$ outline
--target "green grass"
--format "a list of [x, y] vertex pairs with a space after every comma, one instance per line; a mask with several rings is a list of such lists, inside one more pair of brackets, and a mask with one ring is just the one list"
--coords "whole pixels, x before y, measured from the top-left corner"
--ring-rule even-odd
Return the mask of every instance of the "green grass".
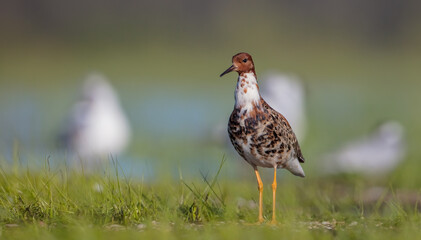
[[[0, 215], [1, 237], [7, 239], [122, 239], [126, 238], [175, 239], [258, 239], [262, 238], [309, 239], [387, 239], [406, 238], [420, 234], [421, 219], [418, 210], [418, 191], [410, 192], [390, 187], [375, 190], [382, 180], [368, 181], [359, 176], [313, 177], [302, 180], [295, 178], [281, 178], [278, 184], [277, 203], [277, 216], [279, 224], [275, 226], [269, 224], [271, 213], [271, 192], [267, 183], [264, 190], [264, 215], [267, 222], [260, 225], [253, 224], [257, 219], [257, 191], [255, 182], [221, 179], [219, 175], [226, 159], [222, 159], [218, 170], [201, 179], [183, 179], [182, 174], [178, 180], [168, 180], [148, 182], [127, 177], [118, 170], [119, 166], [117, 162], [96, 173], [61, 167], [52, 170], [47, 159], [44, 169], [36, 171], [20, 166], [3, 163], [1, 167], [0, 186]], [[370, 197], [373, 191], [377, 192], [374, 199]]]

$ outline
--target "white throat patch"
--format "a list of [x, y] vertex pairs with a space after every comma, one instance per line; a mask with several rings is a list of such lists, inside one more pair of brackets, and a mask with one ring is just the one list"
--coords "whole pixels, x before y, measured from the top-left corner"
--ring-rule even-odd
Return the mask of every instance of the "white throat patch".
[[243, 111], [245, 111], [250, 112], [253, 108], [253, 104], [256, 106], [260, 104], [260, 96], [258, 88], [257, 81], [256, 77], [254, 73], [246, 73], [244, 74], [239, 76], [237, 83], [237, 86], [235, 92], [235, 107], [241, 108], [242, 110], [241, 115]]

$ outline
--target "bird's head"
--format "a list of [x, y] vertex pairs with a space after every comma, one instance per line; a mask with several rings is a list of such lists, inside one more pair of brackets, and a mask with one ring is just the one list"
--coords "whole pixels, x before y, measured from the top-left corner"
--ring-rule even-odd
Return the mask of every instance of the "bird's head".
[[239, 73], [239, 74], [243, 73], [254, 72], [254, 64], [251, 55], [247, 53], [242, 52], [237, 54], [232, 57], [232, 66], [230, 66], [227, 70], [223, 72], [220, 76], [221, 77], [226, 74], [230, 72], [235, 71]]

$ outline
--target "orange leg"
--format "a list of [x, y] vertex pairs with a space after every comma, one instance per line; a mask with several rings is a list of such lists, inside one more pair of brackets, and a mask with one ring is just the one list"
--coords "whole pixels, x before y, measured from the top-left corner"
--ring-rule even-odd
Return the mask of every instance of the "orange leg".
[[276, 175], [276, 170], [277, 170], [275, 166], [274, 171], [274, 179], [272, 184], [273, 196], [273, 212], [272, 219], [271, 223], [274, 224], [276, 224], [277, 223], [276, 218], [275, 212], [276, 198], [276, 190], [277, 186]]
[[259, 196], [259, 211], [258, 222], [261, 223], [264, 221], [262, 211], [263, 209], [262, 204], [263, 188], [263, 184], [258, 171], [257, 167], [254, 167], [254, 169], [256, 176], [258, 184]]

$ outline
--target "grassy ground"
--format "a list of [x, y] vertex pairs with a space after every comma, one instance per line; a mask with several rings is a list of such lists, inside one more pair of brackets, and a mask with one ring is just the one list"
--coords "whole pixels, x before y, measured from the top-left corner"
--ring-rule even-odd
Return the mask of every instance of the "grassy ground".
[[0, 214], [1, 238], [8, 239], [113, 239], [137, 238], [146, 237], [152, 239], [237, 239], [242, 238], [293, 239], [387, 239], [406, 238], [420, 234], [421, 219], [418, 210], [418, 191], [378, 187], [382, 180], [369, 181], [357, 176], [339, 176], [327, 178], [320, 177], [301, 180], [297, 178], [285, 178], [278, 182], [277, 215], [280, 224], [270, 226], [271, 208], [271, 197], [270, 184], [266, 184], [264, 195], [264, 215], [267, 222], [260, 225], [253, 224], [257, 218], [257, 191], [255, 182], [231, 181], [227, 179], [219, 179], [220, 170], [224, 168], [222, 159], [220, 169], [201, 179], [189, 180], [181, 178], [177, 181], [146, 182], [139, 179], [130, 179], [117, 170], [120, 164], [116, 163], [99, 173], [71, 170], [65, 167], [51, 169], [46, 159], [45, 169], [38, 171], [29, 171], [23, 167], [2, 164], [0, 179]]

